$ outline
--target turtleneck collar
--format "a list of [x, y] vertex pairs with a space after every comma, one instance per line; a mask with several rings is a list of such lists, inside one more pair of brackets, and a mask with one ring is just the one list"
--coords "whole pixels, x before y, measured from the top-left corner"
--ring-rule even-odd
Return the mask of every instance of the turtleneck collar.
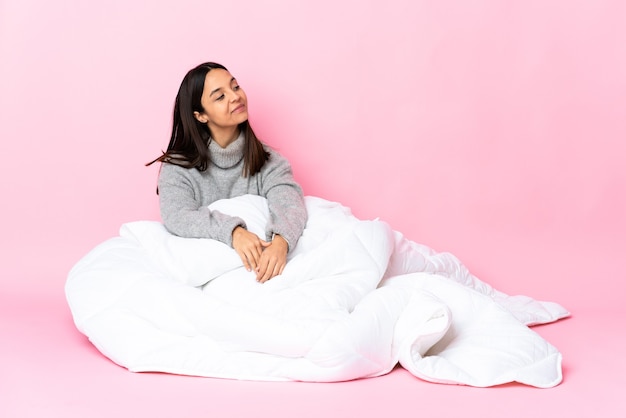
[[230, 168], [238, 164], [244, 158], [244, 151], [245, 139], [242, 131], [237, 138], [225, 148], [223, 148], [212, 139], [209, 143], [209, 149], [211, 162], [220, 168], [225, 169]]

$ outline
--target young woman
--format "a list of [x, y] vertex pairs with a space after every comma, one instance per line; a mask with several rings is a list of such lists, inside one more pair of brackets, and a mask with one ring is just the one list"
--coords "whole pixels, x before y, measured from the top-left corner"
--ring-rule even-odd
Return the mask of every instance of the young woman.
[[[234, 247], [246, 268], [255, 272], [258, 282], [265, 282], [283, 271], [289, 250], [294, 248], [305, 227], [307, 215], [300, 186], [294, 181], [290, 165], [287, 160], [257, 139], [248, 121], [248, 105], [245, 93], [236, 80], [223, 65], [209, 62], [195, 67], [187, 73], [182, 82], [175, 102], [171, 137], [166, 153], [150, 163], [162, 162], [158, 183], [161, 214], [165, 227], [173, 234], [184, 237], [215, 239]], [[246, 194], [255, 194], [267, 198], [270, 215], [265, 240], [248, 231], [242, 219], [207, 209], [208, 205], [217, 200], [239, 196]]]

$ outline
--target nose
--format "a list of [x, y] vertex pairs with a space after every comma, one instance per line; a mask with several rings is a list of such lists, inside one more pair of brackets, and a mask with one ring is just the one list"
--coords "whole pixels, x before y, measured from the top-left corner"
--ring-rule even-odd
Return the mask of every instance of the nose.
[[240, 93], [237, 91], [231, 90], [230, 101], [232, 102], [236, 102], [240, 100], [241, 98]]

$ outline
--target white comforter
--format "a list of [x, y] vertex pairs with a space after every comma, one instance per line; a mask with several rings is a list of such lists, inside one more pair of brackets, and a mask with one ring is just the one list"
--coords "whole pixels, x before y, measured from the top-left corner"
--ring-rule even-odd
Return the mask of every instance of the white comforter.
[[[313, 197], [306, 197], [309, 219], [303, 235], [290, 257], [284, 273], [264, 284], [256, 283], [253, 273], [246, 272], [233, 249], [214, 240], [178, 238], [167, 233], [160, 223], [145, 220], [122, 225], [119, 236], [100, 244], [76, 264], [69, 274], [65, 290], [76, 325], [105, 356], [132, 371], [153, 371], [213, 377], [261, 380], [338, 381], [378, 376], [389, 372], [399, 363], [418, 378], [434, 382], [489, 386], [515, 381], [538, 387], [553, 387], [562, 380], [560, 352], [526, 326], [550, 322], [569, 315], [565, 309], [554, 303], [537, 301], [523, 296], [509, 297], [476, 278], [451, 254], [439, 253], [407, 239], [381, 221], [359, 221], [342, 205]], [[255, 195], [216, 202], [210, 208], [246, 219], [249, 229], [263, 237], [263, 230], [268, 214], [265, 200]]]

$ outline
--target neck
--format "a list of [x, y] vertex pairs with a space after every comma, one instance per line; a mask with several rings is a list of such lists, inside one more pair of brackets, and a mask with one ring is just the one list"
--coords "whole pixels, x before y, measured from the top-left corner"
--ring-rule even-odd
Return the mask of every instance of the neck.
[[211, 140], [208, 145], [211, 163], [222, 169], [228, 169], [234, 167], [241, 162], [244, 157], [244, 148], [245, 140], [241, 134], [226, 147], [223, 147], [214, 140]]
[[225, 148], [238, 138], [239, 134], [239, 127], [232, 127], [234, 128], [220, 129], [211, 129], [211, 137], [214, 142], [218, 144], [221, 148]]

